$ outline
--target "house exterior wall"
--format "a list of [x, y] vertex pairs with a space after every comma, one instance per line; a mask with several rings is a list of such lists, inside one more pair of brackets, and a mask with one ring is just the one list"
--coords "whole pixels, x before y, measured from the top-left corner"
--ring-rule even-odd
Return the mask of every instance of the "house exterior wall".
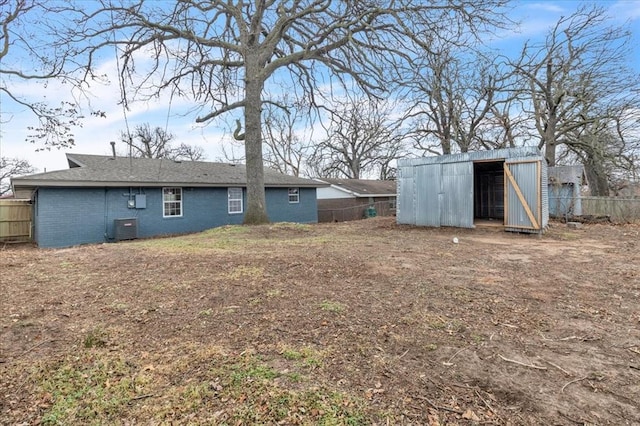
[[289, 203], [288, 198], [288, 188], [266, 188], [266, 197], [267, 211], [269, 218], [272, 222], [318, 223], [318, 211], [316, 193], [316, 188], [299, 188], [299, 203]]
[[94, 242], [104, 241], [105, 235], [105, 199], [104, 190], [82, 189], [68, 189], [60, 190], [47, 188], [38, 190], [35, 195], [34, 222], [34, 241], [41, 247], [59, 247]]
[[[114, 241], [115, 234], [114, 219], [137, 218], [138, 238], [195, 232], [219, 226], [242, 223], [244, 214], [229, 214], [227, 188], [182, 188], [182, 217], [163, 217], [162, 188], [56, 188], [40, 187], [36, 193], [34, 217], [35, 231], [34, 240], [41, 247], [62, 247], [81, 244]], [[315, 188], [299, 188], [300, 199], [299, 203], [288, 203], [288, 188], [266, 188], [267, 213], [272, 221], [285, 221], [311, 223], [317, 222], [317, 206]], [[128, 208], [127, 202], [137, 194], [146, 195], [146, 208]], [[246, 191], [243, 191], [243, 211], [246, 210]]]

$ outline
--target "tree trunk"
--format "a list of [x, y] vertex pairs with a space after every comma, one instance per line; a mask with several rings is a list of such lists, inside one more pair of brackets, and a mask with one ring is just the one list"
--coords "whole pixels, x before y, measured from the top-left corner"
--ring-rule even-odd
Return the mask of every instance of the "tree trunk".
[[556, 117], [550, 116], [547, 121], [543, 136], [545, 145], [545, 158], [549, 167], [554, 167], [556, 164], [556, 150], [557, 146], [556, 137]]
[[609, 196], [609, 191], [608, 178], [603, 164], [600, 158], [589, 154], [586, 162], [585, 160], [585, 172], [587, 179], [590, 192], [592, 196]]
[[268, 223], [269, 219], [266, 210], [266, 204], [264, 184], [264, 171], [261, 132], [261, 96], [264, 82], [259, 77], [259, 64], [248, 55], [246, 59], [245, 96], [245, 106], [244, 110], [245, 120], [245, 149], [247, 181], [247, 206], [243, 224], [257, 224]]
[[441, 140], [442, 154], [445, 155], [450, 155], [451, 153], [451, 137], [448, 131], [446, 129], [443, 136]]

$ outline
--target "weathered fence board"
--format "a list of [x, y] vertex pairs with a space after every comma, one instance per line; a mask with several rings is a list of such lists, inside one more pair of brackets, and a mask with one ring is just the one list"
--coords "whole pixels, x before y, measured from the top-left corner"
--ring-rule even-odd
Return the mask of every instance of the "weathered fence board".
[[0, 200], [0, 242], [26, 242], [31, 241], [32, 233], [32, 206], [30, 200]]
[[[604, 219], [614, 223], [631, 223], [640, 221], [640, 198], [604, 197], [587, 196], [577, 197], [571, 197], [549, 196], [550, 204], [554, 206], [553, 211], [555, 217], [568, 219], [581, 217], [592, 220], [600, 220]], [[580, 213], [576, 213], [576, 205], [580, 206]]]
[[582, 205], [583, 215], [594, 216], [594, 217], [605, 216], [609, 218], [612, 222], [619, 223], [635, 222], [640, 220], [640, 198], [597, 197], [581, 197]]

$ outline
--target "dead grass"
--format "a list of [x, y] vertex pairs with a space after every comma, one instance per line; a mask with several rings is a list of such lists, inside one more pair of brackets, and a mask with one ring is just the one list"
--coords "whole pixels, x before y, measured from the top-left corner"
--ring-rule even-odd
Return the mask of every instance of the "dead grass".
[[640, 294], [639, 227], [594, 225], [572, 231], [557, 223], [542, 237], [475, 230], [428, 229], [397, 226], [387, 217], [349, 223], [312, 225], [278, 224], [253, 227], [226, 227], [188, 236], [44, 251], [17, 245], [0, 252], [0, 419], [1, 424], [372, 424], [634, 424], [640, 416], [640, 315], [636, 307]]

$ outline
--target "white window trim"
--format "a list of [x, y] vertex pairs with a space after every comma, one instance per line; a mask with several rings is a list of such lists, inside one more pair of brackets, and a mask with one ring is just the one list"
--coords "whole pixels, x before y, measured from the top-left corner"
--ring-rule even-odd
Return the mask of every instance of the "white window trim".
[[[181, 187], [163, 187], [162, 190], [162, 208], [163, 218], [174, 218], [183, 217], [183, 191]], [[180, 200], [178, 201], [180, 208], [180, 215], [166, 215], [165, 212], [165, 207], [166, 203], [171, 203], [176, 201], [166, 201], [165, 198], [165, 190], [167, 189], [179, 189], [180, 191]]]
[[[299, 187], [290, 187], [292, 188], [288, 188], [288, 202], [291, 204], [298, 204], [300, 201], [300, 191]], [[295, 189], [297, 191], [295, 195], [296, 196], [296, 200], [294, 201], [291, 200], [291, 195], [293, 195], [289, 192], [291, 189]]]
[[[242, 188], [238, 187], [229, 187], [228, 190], [228, 214], [241, 214], [244, 212], [243, 207], [243, 193]], [[231, 202], [233, 201], [239, 201], [240, 203], [240, 210], [238, 211], [232, 211], [231, 208]], [[231, 198], [231, 190], [239, 190], [240, 196], [240, 198]]]

